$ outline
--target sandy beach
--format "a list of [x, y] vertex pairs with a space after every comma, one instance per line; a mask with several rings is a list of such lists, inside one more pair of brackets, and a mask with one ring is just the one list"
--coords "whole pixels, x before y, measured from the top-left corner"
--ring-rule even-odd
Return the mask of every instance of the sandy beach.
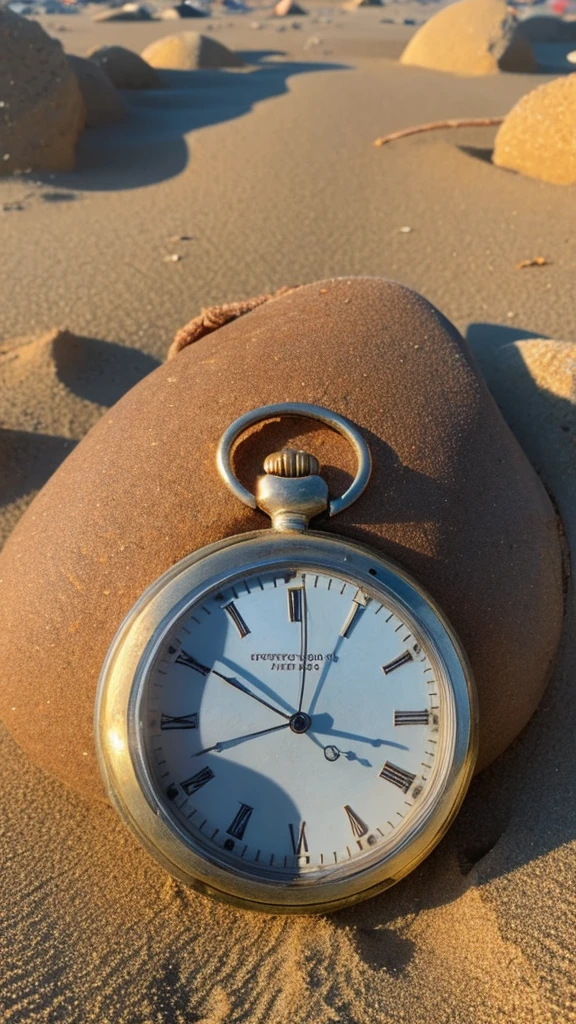
[[[45, 481], [107, 409], [164, 360], [175, 332], [204, 307], [331, 277], [370, 275], [399, 280], [435, 303], [469, 341], [495, 400], [559, 510], [569, 548], [576, 544], [575, 266], [576, 186], [557, 186], [496, 167], [490, 161], [496, 127], [435, 131], [375, 149], [373, 141], [388, 132], [437, 119], [505, 115], [530, 89], [555, 79], [565, 51], [542, 48], [540, 73], [465, 77], [399, 64], [399, 56], [419, 25], [442, 5], [398, 2], [352, 12], [309, 3], [306, 17], [271, 20], [269, 8], [234, 15], [223, 9], [201, 22], [92, 22], [98, 4], [73, 14], [40, 15], [39, 22], [71, 54], [84, 55], [90, 47], [120, 44], [139, 53], [157, 38], [193, 27], [243, 55], [244, 68], [164, 72], [162, 88], [123, 91], [130, 115], [124, 122], [84, 130], [77, 146], [77, 170], [0, 178], [0, 472], [3, 476], [0, 539], [4, 541]], [[537, 713], [512, 747], [474, 781], [456, 823], [432, 856], [403, 882], [374, 900], [328, 917], [283, 919], [237, 911], [197, 895], [166, 875], [124, 829], [111, 808], [78, 795], [35, 765], [2, 727], [0, 845], [3, 881], [0, 903], [0, 1017], [8, 1024], [426, 1024], [565, 1024], [576, 1019], [576, 834], [573, 738], [576, 729], [574, 595], [569, 586], [562, 645], [552, 680]]]

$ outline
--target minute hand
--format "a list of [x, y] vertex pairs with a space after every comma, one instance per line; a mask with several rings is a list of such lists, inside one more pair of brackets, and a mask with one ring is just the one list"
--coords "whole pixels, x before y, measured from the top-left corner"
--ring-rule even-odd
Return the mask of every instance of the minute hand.
[[232, 677], [228, 677], [213, 668], [212, 673], [216, 675], [232, 686], [254, 699], [264, 706], [278, 714], [285, 719], [289, 720], [290, 716], [281, 711], [276, 707], [254, 693], [238, 680]]
[[289, 720], [290, 716], [281, 711], [272, 704], [255, 694], [242, 683], [235, 678], [226, 676], [214, 668], [210, 668], [200, 663], [191, 655], [183, 650], [175, 661], [195, 670], [205, 677], [212, 673], [220, 678], [230, 685], [244, 693], [287, 720]]
[[301, 649], [300, 653], [301, 665], [301, 680], [298, 712], [302, 711], [306, 678], [307, 652], [307, 645], [308, 641], [307, 632], [307, 605], [305, 579], [303, 578], [301, 595]]

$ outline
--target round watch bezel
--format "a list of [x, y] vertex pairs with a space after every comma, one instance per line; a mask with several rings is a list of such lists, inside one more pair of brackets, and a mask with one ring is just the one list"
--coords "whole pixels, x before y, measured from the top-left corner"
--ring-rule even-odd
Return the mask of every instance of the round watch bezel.
[[[123, 622], [111, 646], [101, 672], [96, 699], [95, 732], [98, 757], [111, 801], [140, 841], [172, 875], [205, 894], [251, 910], [296, 914], [333, 911], [375, 894], [394, 884], [416, 867], [442, 838], [460, 807], [473, 772], [477, 749], [477, 699], [471, 670], [461, 644], [439, 606], [403, 568], [375, 551], [341, 536], [310, 531], [300, 534], [280, 534], [267, 530], [230, 537], [199, 550], [174, 565], [145, 591]], [[176, 620], [207, 593], [243, 573], [293, 567], [309, 566], [336, 572], [385, 595], [392, 605], [396, 605], [434, 654], [437, 670], [452, 693], [453, 739], [452, 762], [438, 796], [403, 837], [394, 853], [381, 857], [376, 850], [368, 865], [352, 865], [349, 873], [332, 871], [331, 877], [312, 884], [307, 879], [286, 881], [258, 878], [256, 870], [244, 871], [218, 861], [218, 856], [194, 844], [192, 837], [184, 832], [159, 795], [146, 761], [137, 715], [145, 684], [163, 641]]]

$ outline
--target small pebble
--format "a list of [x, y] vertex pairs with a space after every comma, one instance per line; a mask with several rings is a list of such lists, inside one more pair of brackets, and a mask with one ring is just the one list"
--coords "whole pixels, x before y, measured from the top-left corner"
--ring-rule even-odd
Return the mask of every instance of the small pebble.
[[175, 254], [170, 254], [164, 257], [165, 261], [172, 262], [177, 262], [181, 260], [183, 258], [178, 254], [173, 253]]
[[403, 233], [405, 234], [413, 232], [413, 228], [409, 226], [403, 226], [398, 229], [399, 233]]

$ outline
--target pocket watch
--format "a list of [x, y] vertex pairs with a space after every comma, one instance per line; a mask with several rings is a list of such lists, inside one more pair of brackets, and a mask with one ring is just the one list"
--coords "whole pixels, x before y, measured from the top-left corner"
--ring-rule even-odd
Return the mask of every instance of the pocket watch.
[[[403, 568], [368, 547], [332, 533], [309, 529], [309, 521], [324, 511], [334, 516], [357, 499], [369, 483], [372, 462], [366, 442], [352, 422], [320, 406], [284, 403], [258, 408], [237, 419], [223, 434], [215, 457], [221, 478], [239, 500], [270, 515], [272, 528], [229, 537], [186, 556], [151, 584], [124, 620], [106, 658], [98, 686], [95, 727], [99, 760], [110, 798], [126, 824], [157, 861], [174, 876], [203, 893], [246, 909], [285, 914], [326, 913], [380, 893], [414, 869], [441, 839], [461, 805], [474, 768], [477, 740], [477, 704], [471, 671], [461, 645], [439, 606]], [[234, 443], [251, 424], [286, 415], [313, 418], [340, 432], [351, 443], [357, 458], [357, 474], [345, 494], [331, 500], [314, 455], [290, 449], [268, 455], [254, 496], [240, 484], [230, 464]]]

